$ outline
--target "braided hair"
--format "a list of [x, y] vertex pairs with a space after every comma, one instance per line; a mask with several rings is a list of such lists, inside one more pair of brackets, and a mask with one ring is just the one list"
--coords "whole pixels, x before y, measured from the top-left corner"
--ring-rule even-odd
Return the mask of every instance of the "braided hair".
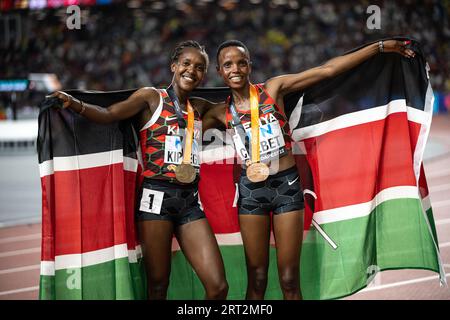
[[175, 48], [173, 53], [171, 57], [171, 64], [178, 61], [179, 57], [185, 48], [193, 48], [199, 50], [202, 55], [204, 56], [206, 63], [206, 68], [208, 67], [209, 63], [209, 58], [204, 46], [200, 45], [197, 41], [191, 40], [187, 40], [189, 41], [184, 41], [178, 44]]

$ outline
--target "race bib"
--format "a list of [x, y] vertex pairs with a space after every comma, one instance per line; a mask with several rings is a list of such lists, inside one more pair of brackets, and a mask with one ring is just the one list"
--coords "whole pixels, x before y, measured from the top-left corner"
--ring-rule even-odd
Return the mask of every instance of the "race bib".
[[[174, 164], [178, 165], [182, 163], [183, 157], [183, 147], [184, 143], [182, 137], [179, 135], [166, 135], [165, 139], [164, 160], [165, 164]], [[191, 159], [191, 164], [196, 167], [200, 167], [200, 160], [199, 155], [201, 144], [201, 134], [202, 126], [201, 121], [194, 121], [194, 135], [192, 148]]]
[[144, 188], [143, 191], [140, 203], [140, 207], [139, 210], [145, 212], [156, 214], [160, 214], [164, 195], [164, 192], [148, 189]]
[[[260, 161], [269, 161], [275, 158], [285, 155], [286, 151], [284, 147], [285, 143], [282, 131], [278, 121], [273, 122], [260, 125]], [[246, 149], [241, 139], [235, 129], [235, 133], [233, 139], [236, 149], [236, 151], [241, 159], [244, 161], [250, 159], [249, 153]], [[251, 128], [246, 128], [246, 133], [248, 136], [251, 144]]]

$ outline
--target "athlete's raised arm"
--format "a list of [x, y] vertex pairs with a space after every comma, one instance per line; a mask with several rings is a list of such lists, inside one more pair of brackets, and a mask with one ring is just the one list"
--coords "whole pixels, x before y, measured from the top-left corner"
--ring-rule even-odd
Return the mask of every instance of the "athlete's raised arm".
[[154, 88], [148, 87], [140, 88], [125, 100], [114, 104], [106, 108], [91, 104], [89, 104], [79, 100], [64, 92], [60, 91], [54, 93], [49, 97], [56, 97], [62, 100], [64, 108], [69, 108], [82, 115], [88, 119], [100, 123], [109, 123], [129, 118], [150, 107], [156, 107], [158, 105], [160, 98], [158, 93]]
[[398, 53], [408, 58], [415, 57], [414, 51], [406, 48], [408, 41], [388, 40], [386, 41], [380, 41], [366, 46], [354, 52], [341, 56], [336, 57], [328, 61], [322, 65], [296, 74], [290, 74], [278, 76], [270, 79], [266, 82], [266, 87], [269, 93], [275, 100], [290, 92], [304, 89], [327, 78], [333, 77], [350, 69], [360, 64], [369, 58], [380, 52], [393, 52]]

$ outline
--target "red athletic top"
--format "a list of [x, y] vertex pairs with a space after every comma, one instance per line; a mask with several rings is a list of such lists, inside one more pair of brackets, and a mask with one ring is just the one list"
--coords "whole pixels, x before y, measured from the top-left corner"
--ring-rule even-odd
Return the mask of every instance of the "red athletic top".
[[[142, 175], [149, 178], [167, 180], [171, 182], [177, 182], [174, 171], [177, 164], [180, 164], [183, 158], [183, 154], [182, 150], [184, 145], [183, 136], [183, 130], [179, 130], [178, 120], [174, 106], [166, 90], [162, 89], [157, 89], [161, 98], [159, 106], [151, 118], [140, 131], [140, 142], [143, 164], [143, 170]], [[201, 127], [200, 114], [194, 108], [194, 142], [192, 148], [191, 163], [196, 169], [198, 179], [199, 167], [199, 153], [201, 145]], [[183, 115], [187, 124], [187, 112], [183, 111]]]
[[[288, 154], [292, 147], [290, 132], [289, 123], [283, 111], [278, 106], [272, 97], [267, 92], [264, 87], [264, 84], [255, 84], [258, 94], [260, 121], [260, 140], [261, 144], [260, 148], [261, 158], [261, 162], [265, 162], [270, 161], [271, 158], [269, 150], [279, 149], [278, 154], [274, 157], [282, 157]], [[243, 111], [236, 108], [237, 111], [242, 123], [247, 131], [251, 130], [251, 111]], [[271, 125], [274, 129], [278, 128], [278, 123], [281, 130], [280, 136], [284, 137], [284, 146], [281, 146], [283, 143], [273, 138], [271, 140], [272, 128], [267, 125]], [[232, 121], [232, 115], [229, 109], [230, 97], [228, 97], [227, 102], [228, 106], [226, 110], [226, 116], [227, 128], [233, 128]], [[276, 150], [271, 152], [277, 154]], [[263, 154], [266, 150], [267, 154]]]

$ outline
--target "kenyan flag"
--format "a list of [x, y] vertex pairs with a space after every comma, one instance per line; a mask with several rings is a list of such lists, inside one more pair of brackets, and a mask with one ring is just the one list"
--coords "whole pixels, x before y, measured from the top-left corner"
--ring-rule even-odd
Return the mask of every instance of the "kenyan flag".
[[[41, 111], [39, 119], [38, 152], [42, 191], [42, 244], [40, 290], [40, 299], [140, 299], [145, 298], [145, 274], [143, 269], [141, 251], [136, 236], [134, 220], [134, 202], [137, 177], [139, 167], [136, 157], [136, 147], [127, 140], [133, 134], [130, 127], [122, 124], [104, 125], [95, 124], [86, 120], [72, 111], [48, 108]], [[74, 93], [74, 95], [88, 102], [104, 105], [127, 98], [122, 94], [98, 94]]]
[[425, 269], [441, 273], [441, 282], [445, 281], [439, 258], [438, 244], [422, 161], [432, 117], [433, 94], [429, 81], [427, 66], [418, 44], [413, 42], [416, 58], [408, 59], [396, 54], [380, 54], [348, 72], [328, 81], [319, 84], [305, 92], [292, 95], [287, 105], [293, 107], [289, 111], [293, 139], [297, 141], [298, 161], [305, 193], [305, 199], [308, 203], [305, 222], [305, 234], [301, 260], [301, 280], [304, 297], [310, 299], [328, 299], [349, 295], [365, 287], [377, 271], [406, 268]]
[[[418, 55], [411, 60], [392, 54], [378, 55], [346, 73], [303, 92], [293, 93], [284, 100], [295, 142], [294, 149], [305, 194], [305, 232], [301, 261], [301, 281], [303, 297], [307, 299], [330, 299], [349, 295], [365, 287], [375, 271], [404, 268], [418, 268], [441, 272], [436, 235], [422, 164], [422, 157], [431, 121], [432, 92], [426, 69], [426, 63], [417, 46]], [[70, 110], [45, 109], [41, 111], [39, 122], [39, 148], [43, 201], [43, 230], [40, 298], [45, 299], [145, 299], [145, 277], [134, 222], [135, 191], [139, 181], [136, 135], [132, 128], [132, 120], [110, 125], [101, 125], [90, 122]], [[203, 149], [199, 191], [203, 207], [219, 243], [230, 288], [228, 299], [244, 299], [246, 290], [246, 270], [244, 253], [238, 222], [233, 174], [234, 152], [232, 146], [215, 142]], [[203, 287], [174, 240], [171, 279], [168, 295], [170, 299], [203, 299]], [[84, 101], [104, 106], [127, 98], [133, 91], [107, 93], [69, 92]], [[282, 299], [278, 281], [275, 250], [272, 245], [266, 299]], [[222, 89], [199, 89], [195, 94], [211, 100], [223, 100], [228, 93]]]

